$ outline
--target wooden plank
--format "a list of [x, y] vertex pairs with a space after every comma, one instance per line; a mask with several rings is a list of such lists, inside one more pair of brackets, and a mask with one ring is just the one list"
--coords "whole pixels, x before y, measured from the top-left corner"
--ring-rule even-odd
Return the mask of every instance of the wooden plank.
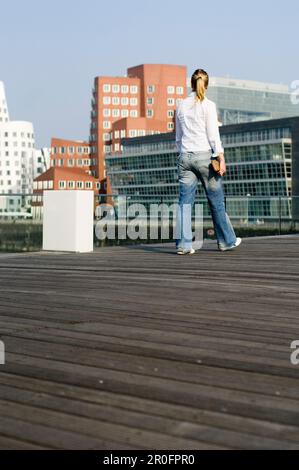
[[[5, 425], [10, 422], [12, 416], [15, 420], [22, 420], [22, 427], [27, 437], [31, 425], [38, 429], [46, 424], [48, 439], [58, 444], [59, 448], [71, 446], [72, 449], [79, 449], [83, 447], [90, 449], [99, 446], [106, 448], [109, 441], [114, 449], [116, 444], [122, 441], [125, 448], [144, 449], [191, 449], [201, 450], [203, 449], [212, 450], [217, 448], [226, 449], [222, 446], [214, 446], [200, 441], [197, 436], [192, 436], [187, 439], [174, 436], [166, 436], [156, 429], [154, 433], [140, 429], [136, 429], [122, 425], [110, 423], [78, 416], [75, 413], [71, 415], [61, 412], [34, 407], [27, 405], [23, 405], [8, 401], [0, 400], [0, 409], [3, 421], [0, 427], [0, 434]], [[59, 442], [52, 433], [52, 429], [56, 431], [58, 436], [64, 439], [64, 442]], [[34, 437], [34, 442], [40, 443], [40, 437], [38, 433]], [[296, 445], [289, 444], [293, 449]]]
[[[160, 418], [166, 417], [170, 419], [206, 425], [216, 427], [223, 431], [223, 438], [227, 439], [226, 429], [242, 433], [248, 433], [262, 437], [266, 437], [280, 440], [282, 442], [286, 440], [297, 443], [299, 442], [299, 429], [295, 426], [288, 426], [276, 423], [270, 422], [221, 413], [164, 402], [116, 393], [93, 389], [80, 386], [71, 385], [12, 374], [1, 374], [0, 378], [1, 382], [20, 389], [22, 391], [26, 389], [37, 393], [38, 397], [47, 393], [55, 397], [66, 399], [74, 399], [78, 402], [79, 410], [81, 402], [94, 405], [98, 404], [106, 410], [111, 409], [115, 411], [114, 415], [118, 420], [121, 415], [120, 411], [132, 411], [137, 414], [156, 416]], [[142, 424], [147, 424], [143, 418]]]
[[298, 425], [299, 419], [298, 401], [296, 400], [238, 391], [197, 384], [192, 384], [181, 381], [130, 373], [77, 364], [40, 358], [14, 354], [8, 354], [8, 362], [7, 371], [17, 374], [26, 375], [64, 383], [79, 385], [83, 382], [86, 386], [108, 392], [119, 393], [176, 404], [198, 407], [213, 411], [266, 420], [289, 425]]
[[[150, 447], [159, 445], [161, 449], [171, 444], [177, 448], [185, 446], [187, 442], [194, 446], [206, 442], [222, 447], [230, 445], [237, 449], [241, 449], [245, 447], [252, 449], [260, 449], [264, 448], [281, 449], [283, 444], [284, 449], [299, 449], [299, 442], [290, 442], [287, 435], [282, 439], [264, 438], [251, 434], [221, 429], [206, 425], [162, 417], [153, 416], [148, 412], [141, 414], [136, 412], [118, 409], [104, 405], [78, 402], [78, 401], [50, 395], [18, 390], [11, 387], [3, 387], [0, 391], [0, 411], [2, 404], [5, 408], [4, 413], [10, 414], [10, 406], [18, 404], [24, 404], [27, 411], [29, 405], [37, 408], [29, 417], [30, 422], [44, 422], [51, 423], [48, 418], [49, 413], [45, 414], [39, 409], [52, 410], [51, 418], [58, 417], [58, 424], [54, 421], [55, 426], [67, 427], [73, 431], [75, 427], [71, 417], [65, 416], [61, 417], [59, 413], [75, 416], [79, 429], [86, 429], [96, 436], [104, 434], [105, 438], [117, 438], [117, 432], [114, 425], [119, 424], [130, 428], [125, 434], [130, 433], [133, 427], [140, 430], [155, 431], [159, 430], [158, 440], [150, 442], [146, 433], [145, 438]], [[135, 445], [142, 444], [142, 433], [138, 433], [138, 442], [130, 442]], [[177, 438], [183, 438], [188, 441], [177, 440]]]
[[[15, 404], [11, 408], [7, 402], [6, 407], [2, 405], [1, 409], [0, 432], [0, 436], [8, 437], [30, 443], [37, 444], [44, 448], [75, 450], [86, 450], [95, 448], [102, 449], [130, 449], [133, 447], [109, 440], [95, 438], [91, 436], [63, 430], [56, 427], [52, 427], [48, 425], [35, 424], [34, 422], [25, 421], [26, 413], [29, 410], [23, 410], [23, 414]], [[10, 413], [7, 412], [10, 408]]]
[[[212, 318], [209, 320], [201, 317], [199, 309], [196, 323], [192, 325], [192, 322], [185, 322], [182, 314], [181, 321], [169, 321], [152, 318], [139, 318], [138, 313], [134, 314], [124, 313], [116, 318], [110, 314], [101, 314], [101, 322], [115, 323], [119, 324], [137, 326], [142, 325], [144, 329], [154, 327], [158, 330], [165, 330], [169, 331], [169, 328], [176, 332], [178, 328], [183, 332], [187, 333], [198, 330], [198, 334], [204, 328], [214, 329], [226, 331], [230, 331], [242, 333], [259, 337], [269, 336], [284, 337], [289, 337], [290, 329], [283, 320], [277, 325], [269, 324], [269, 320], [259, 322], [255, 320], [250, 321], [240, 313], [239, 318], [235, 319], [226, 318], [223, 311], [223, 316], [216, 321]], [[91, 314], [88, 313], [88, 307], [85, 311], [78, 313], [70, 309], [62, 314], [58, 312], [51, 313], [51, 319], [65, 323], [85, 323], [88, 314], [89, 324], [93, 321], [99, 321], [99, 315]], [[48, 318], [49, 313], [37, 309], [34, 311], [29, 304], [26, 308], [31, 311], [25, 315], [30, 319]], [[299, 333], [299, 324], [297, 327], [296, 321], [292, 328], [293, 334]], [[1, 315], [6, 315], [4, 310]], [[23, 313], [20, 318], [25, 318]], [[21, 310], [25, 306], [19, 306]]]
[[0, 450], [51, 450], [51, 448], [43, 446], [44, 447], [38, 446], [40, 445], [30, 443], [28, 442], [22, 441], [12, 438], [6, 437], [2, 435], [1, 437], [0, 435]]
[[[210, 384], [223, 388], [228, 388], [238, 390], [244, 390], [276, 396], [287, 396], [295, 399], [299, 398], [298, 381], [298, 373], [295, 379], [286, 374], [278, 376], [270, 375], [269, 372], [260, 374], [256, 370], [254, 373], [241, 370], [233, 370], [229, 362], [226, 367], [208, 366], [207, 361], [199, 362], [199, 350], [193, 348], [170, 346], [161, 355], [162, 346], [153, 344], [136, 342], [136, 347], [130, 346], [130, 342], [125, 341], [123, 346], [115, 343], [115, 338], [111, 338], [111, 343], [96, 342], [89, 334], [85, 335], [86, 341], [79, 340], [77, 335], [70, 339], [64, 335], [60, 338], [59, 331], [54, 331], [54, 336], [47, 330], [44, 336], [36, 332], [14, 335], [14, 338], [30, 339], [31, 349], [30, 355], [36, 355], [36, 347], [40, 352], [44, 351], [49, 358], [48, 350], [56, 352], [61, 343], [65, 349], [62, 357], [67, 358], [67, 350], [73, 351], [73, 348], [69, 349], [66, 345], [78, 347], [79, 363], [81, 355], [88, 357], [88, 364], [92, 365], [93, 358], [96, 366], [112, 369], [116, 368], [130, 372], [140, 371], [144, 373], [167, 378], [176, 378], [193, 383]], [[32, 341], [33, 337], [36, 341], [44, 339], [46, 350], [40, 349]], [[22, 343], [17, 340], [15, 344], [19, 347]], [[22, 350], [25, 355], [28, 351], [22, 346]], [[228, 368], [230, 377], [229, 383], [227, 379]], [[11, 345], [8, 340], [9, 352]], [[56, 355], [55, 359], [59, 359]]]
[[149, 366], [152, 370], [161, 369], [164, 364], [167, 371], [173, 364], [173, 359], [176, 359], [176, 364], [174, 376], [177, 377], [180, 373], [184, 377], [189, 376], [193, 377], [195, 373], [199, 374], [201, 365], [210, 365], [211, 359], [214, 366], [232, 369], [254, 371], [274, 375], [297, 378], [299, 377], [299, 370], [293, 367], [289, 361], [289, 351], [286, 352], [285, 359], [275, 358], [275, 366], [272, 358], [246, 355], [245, 353], [234, 353], [218, 350], [214, 350], [197, 349], [197, 358], [193, 358], [193, 364], [186, 364], [186, 360], [180, 361], [178, 357], [170, 357], [171, 363], [164, 359], [150, 358], [142, 356], [123, 353], [86, 348], [78, 345], [74, 346], [78, 353], [74, 354], [74, 347], [62, 343], [52, 343], [24, 338], [16, 338], [9, 336], [3, 336], [6, 346], [7, 354], [21, 352], [25, 355], [50, 358], [55, 360], [68, 361], [76, 363], [91, 365], [97, 365], [102, 368], [118, 368], [121, 370], [140, 370], [140, 367], [146, 370]]
[[[0, 410], [6, 420], [7, 431], [0, 432], [0, 440], [8, 445], [56, 447], [55, 431], [61, 434], [60, 445], [94, 448], [122, 445], [131, 448], [141, 443], [149, 448], [163, 442], [165, 448], [196, 445], [211, 448], [297, 448], [299, 441], [298, 389], [299, 369], [290, 365], [290, 341], [299, 338], [298, 305], [299, 255], [298, 236], [247, 240], [238, 251], [224, 254], [215, 251], [215, 244], [208, 243], [202, 251], [193, 257], [176, 257], [171, 246], [117, 247], [109, 248], [87, 255], [38, 253], [24, 256], [0, 257], [0, 334], [6, 345], [6, 365], [0, 370]], [[32, 420], [32, 434], [22, 436]], [[102, 435], [102, 423], [107, 435]], [[113, 441], [115, 430], [118, 442]], [[35, 434], [41, 439], [34, 442]], [[129, 438], [124, 438], [126, 428]]]

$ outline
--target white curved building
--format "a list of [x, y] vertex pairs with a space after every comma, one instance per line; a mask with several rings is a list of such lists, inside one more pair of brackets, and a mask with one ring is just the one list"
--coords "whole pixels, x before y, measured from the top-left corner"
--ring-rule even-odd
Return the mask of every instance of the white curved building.
[[9, 117], [7, 104], [5, 95], [5, 91], [3, 82], [0, 81], [0, 123], [8, 122], [9, 121]]
[[10, 121], [5, 95], [4, 84], [0, 82], [0, 160], [0, 214], [5, 215], [22, 212], [25, 213], [30, 206], [29, 198], [25, 195], [32, 194], [33, 190], [35, 147], [33, 123], [23, 121]]

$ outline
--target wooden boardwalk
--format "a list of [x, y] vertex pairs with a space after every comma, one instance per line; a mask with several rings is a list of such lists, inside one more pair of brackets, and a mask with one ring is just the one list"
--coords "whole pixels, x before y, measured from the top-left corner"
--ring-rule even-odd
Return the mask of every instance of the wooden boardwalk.
[[169, 246], [144, 246], [105, 248], [94, 253], [82, 255], [46, 253], [0, 255], [0, 338], [6, 346], [6, 364], [0, 368], [0, 449], [253, 449], [268, 448], [299, 449], [299, 367], [290, 364], [290, 342], [299, 338], [299, 236], [245, 240], [238, 250], [228, 253], [217, 252], [215, 243], [208, 243], [194, 256], [177, 257]]

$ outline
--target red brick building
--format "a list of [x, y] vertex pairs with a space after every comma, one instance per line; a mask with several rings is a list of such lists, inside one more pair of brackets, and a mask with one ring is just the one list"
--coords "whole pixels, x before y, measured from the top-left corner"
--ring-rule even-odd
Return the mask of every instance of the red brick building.
[[90, 173], [91, 160], [90, 157], [90, 146], [88, 142], [80, 141], [75, 141], [56, 138], [52, 138], [51, 143], [51, 156], [50, 165], [56, 167], [62, 167], [66, 169], [77, 168], [82, 170], [87, 173]]
[[[33, 217], [38, 218], [41, 216], [42, 210], [42, 196], [44, 190], [94, 190], [95, 196], [99, 194], [99, 181], [91, 175], [79, 168], [66, 168], [53, 166], [34, 180], [34, 185], [32, 205], [33, 211]], [[99, 199], [95, 197], [95, 205]]]
[[100, 180], [104, 187], [106, 175], [105, 170], [105, 154], [113, 152], [121, 152], [121, 139], [141, 135], [174, 131], [174, 117], [177, 100], [185, 97], [187, 92], [187, 71], [185, 66], [158, 64], [144, 64], [139, 66], [128, 68], [126, 77], [115, 77], [103, 76], [95, 78], [92, 101], [90, 137], [91, 155], [91, 173]]
[[33, 199], [32, 203], [33, 211], [33, 216], [37, 218], [41, 216], [42, 208], [42, 195], [44, 190], [93, 190], [97, 195], [101, 191], [100, 182], [91, 173], [90, 146], [88, 142], [67, 140], [64, 139], [52, 138], [51, 145], [50, 168], [45, 172], [34, 180], [33, 187]]
[[[158, 64], [144, 64], [127, 69], [127, 76], [121, 77], [102, 76], [95, 78], [92, 100], [90, 135], [90, 142], [82, 142], [53, 138], [51, 144], [51, 166], [55, 171], [49, 171], [35, 179], [34, 192], [40, 198], [37, 186], [41, 186], [41, 182], [49, 182], [47, 189], [73, 189], [73, 182], [78, 190], [86, 187], [77, 188], [77, 183], [86, 182], [86, 176], [91, 176], [90, 181], [99, 193], [111, 193], [109, 183], [106, 179], [105, 164], [105, 154], [121, 152], [121, 139], [158, 133], [171, 132], [175, 126], [175, 110], [177, 101], [184, 98], [187, 93], [187, 71], [185, 66]], [[64, 187], [62, 181], [67, 182]]]
[[[92, 179], [96, 181], [96, 190], [101, 191], [99, 180], [94, 178], [92, 174], [91, 168], [90, 145], [87, 141], [75, 141], [57, 138], [53, 138], [51, 142], [51, 146], [50, 167], [63, 170], [66, 181], [72, 181], [73, 175], [75, 173], [79, 175], [81, 174], [84, 181], [86, 180], [86, 176], [92, 176]], [[70, 189], [67, 184], [67, 188], [61, 187], [55, 187], [57, 182], [53, 180], [53, 189]], [[61, 173], [55, 172], [50, 173], [54, 175]], [[35, 181], [39, 181], [38, 177]]]

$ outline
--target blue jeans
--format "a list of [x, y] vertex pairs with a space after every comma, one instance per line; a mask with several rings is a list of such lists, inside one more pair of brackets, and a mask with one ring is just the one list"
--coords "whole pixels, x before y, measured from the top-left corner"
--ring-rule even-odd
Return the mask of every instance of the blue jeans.
[[177, 234], [176, 247], [188, 250], [192, 248], [192, 218], [191, 209], [194, 203], [197, 186], [199, 181], [202, 183], [208, 202], [212, 217], [215, 232], [219, 246], [232, 246], [236, 241], [236, 237], [235, 233], [225, 209], [223, 186], [222, 177], [216, 173], [210, 165], [212, 152], [190, 152], [180, 154], [178, 161], [179, 195], [179, 201], [177, 215], [177, 227], [176, 232]]

